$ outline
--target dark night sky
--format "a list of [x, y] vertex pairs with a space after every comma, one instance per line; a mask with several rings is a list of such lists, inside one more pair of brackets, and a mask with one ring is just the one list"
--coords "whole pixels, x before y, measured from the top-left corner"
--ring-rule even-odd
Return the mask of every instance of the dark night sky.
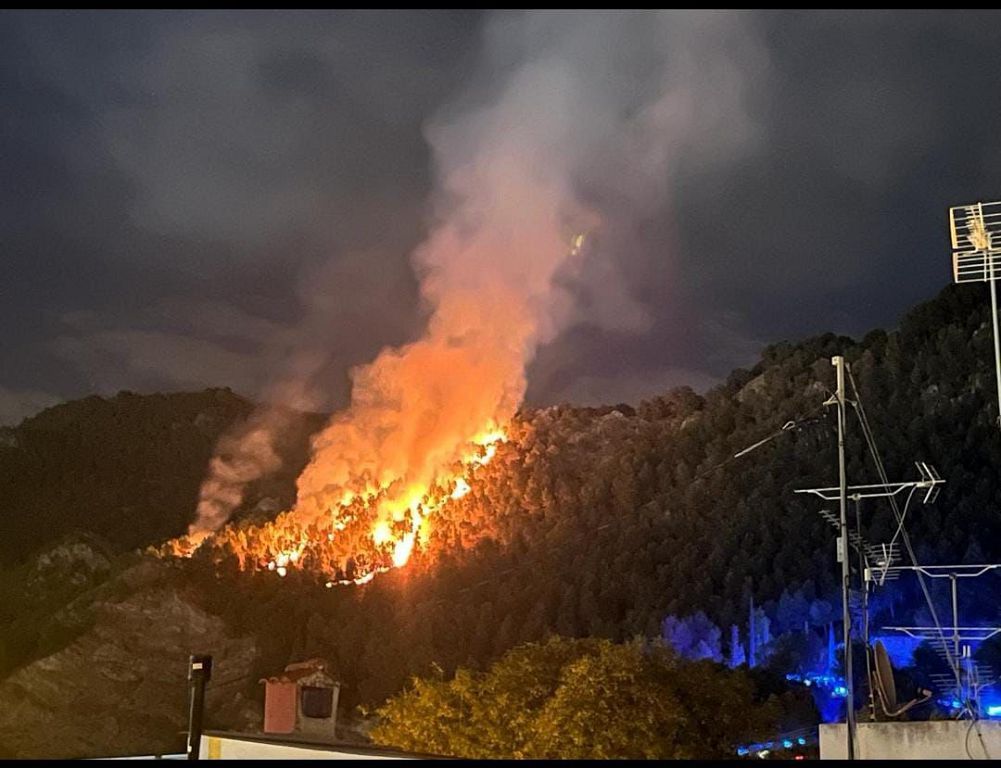
[[[227, 386], [254, 396], [308, 351], [328, 408], [345, 403], [348, 368], [421, 333], [422, 316], [408, 256], [425, 234], [433, 175], [423, 128], [468, 82], [483, 41], [484, 16], [457, 12], [332, 13], [204, 12], [176, 13], [0, 13], [0, 17], [0, 243], [0, 423], [12, 422], [53, 401], [88, 394]], [[674, 176], [663, 209], [648, 216], [629, 252], [613, 254], [634, 300], [646, 309], [651, 323], [640, 333], [578, 323], [541, 350], [528, 375], [531, 403], [635, 400], [685, 382], [702, 389], [737, 366], [751, 364], [764, 344], [826, 331], [854, 334], [893, 324], [910, 305], [932, 296], [951, 279], [946, 207], [1001, 196], [1001, 14], [985, 12], [779, 12], [742, 15], [764, 56], [745, 80], [756, 139], [742, 151], [709, 163], [692, 154]], [[490, 70], [476, 74], [489, 90]]]

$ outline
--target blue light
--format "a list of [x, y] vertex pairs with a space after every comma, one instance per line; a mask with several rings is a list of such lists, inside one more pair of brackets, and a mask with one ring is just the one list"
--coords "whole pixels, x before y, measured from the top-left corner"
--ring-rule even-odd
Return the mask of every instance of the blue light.
[[989, 717], [996, 717], [1001, 716], [1001, 705], [994, 705], [986, 707], [988, 708], [986, 710]]
[[797, 741], [799, 745], [805, 745], [807, 740], [803, 737], [798, 737]]
[[901, 668], [914, 665], [914, 652], [923, 640], [906, 636], [890, 635], [876, 635], [872, 639], [882, 642], [894, 667]]
[[794, 743], [790, 740], [786, 739], [787, 740], [783, 740], [783, 747], [787, 749], [792, 747]]
[[737, 755], [740, 756], [745, 756], [749, 754], [749, 749], [746, 747], [741, 747], [737, 749]]
[[836, 685], [833, 690], [834, 695], [841, 697], [847, 696], [847, 688], [843, 685]]

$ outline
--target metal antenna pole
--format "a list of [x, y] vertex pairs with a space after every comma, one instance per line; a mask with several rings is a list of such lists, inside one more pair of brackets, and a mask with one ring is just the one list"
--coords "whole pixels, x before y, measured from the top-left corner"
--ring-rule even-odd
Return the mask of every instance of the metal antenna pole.
[[849, 607], [850, 567], [848, 555], [847, 492], [847, 483], [844, 439], [846, 422], [845, 387], [845, 361], [842, 355], [832, 357], [832, 364], [836, 367], [837, 375], [838, 437], [840, 517], [840, 536], [838, 548], [838, 555], [842, 568], [843, 622], [845, 678], [847, 692], [846, 703], [847, 759], [854, 760], [854, 737], [855, 723], [851, 636], [851, 620]]
[[957, 578], [956, 574], [950, 574], [952, 607], [953, 615], [953, 657], [956, 661], [955, 668], [957, 688], [957, 695], [960, 701], [966, 703], [960, 671], [960, 637], [958, 611], [958, 599]]
[[956, 658], [959, 658], [959, 649], [960, 639], [958, 627], [958, 607], [957, 584], [957, 579], [955, 574], [950, 574], [951, 592], [953, 615], [953, 651]]
[[861, 524], [861, 496], [854, 496], [857, 531], [859, 542], [859, 557], [862, 592], [863, 632], [866, 666], [866, 676], [870, 713], [870, 719], [876, 721], [875, 693], [872, 682], [873, 678], [871, 658], [869, 620], [868, 596], [869, 586], [869, 569], [863, 544]]
[[[835, 487], [797, 489], [795, 493], [809, 493], [831, 502], [838, 498], [840, 510], [839, 517], [822, 509], [821, 516], [839, 530], [837, 560], [841, 564], [846, 708], [846, 757], [851, 760], [856, 759], [855, 743], [857, 738], [855, 703], [850, 604], [850, 579], [849, 544], [860, 552], [862, 575], [868, 582], [871, 572], [867, 565], [871, 558], [880, 568], [880, 584], [889, 576], [893, 562], [899, 558], [895, 551], [897, 535], [903, 532], [907, 543], [906, 533], [903, 529], [903, 520], [914, 492], [919, 489], [925, 489], [924, 503], [932, 503], [944, 481], [932, 467], [925, 462], [915, 462], [921, 479], [914, 481], [892, 483], [887, 480], [881, 461], [873, 445], [871, 432], [859, 401], [851, 404], [857, 408], [867, 442], [880, 471], [881, 483], [848, 486], [846, 472], [845, 438], [846, 422], [846, 371], [850, 377], [852, 372], [841, 355], [832, 357], [831, 362], [837, 373], [837, 393], [824, 402], [825, 406], [838, 405], [838, 440], [839, 484]], [[860, 532], [856, 543], [849, 538], [847, 515], [848, 495], [857, 502], [864, 498], [889, 498], [893, 504], [900, 528], [888, 546], [872, 547], [866, 544]], [[902, 514], [897, 509], [893, 497], [911, 488]], [[868, 622], [867, 596], [863, 595], [863, 608]], [[863, 629], [868, 645], [868, 624]], [[929, 598], [929, 606], [934, 617], [934, 608]]]
[[[987, 258], [989, 273], [989, 279], [992, 309], [993, 329], [993, 335], [996, 369], [998, 405], [999, 406], [998, 419], [999, 428], [1001, 425], [1001, 339], [999, 339], [999, 327], [997, 294], [995, 278], [995, 274], [994, 259], [989, 254]], [[981, 209], [981, 220], [983, 214]]]

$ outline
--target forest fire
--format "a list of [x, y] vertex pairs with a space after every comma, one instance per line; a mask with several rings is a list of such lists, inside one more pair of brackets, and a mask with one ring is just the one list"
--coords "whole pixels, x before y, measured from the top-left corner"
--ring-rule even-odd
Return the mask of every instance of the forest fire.
[[347, 493], [323, 515], [306, 523], [294, 509], [283, 513], [274, 520], [258, 526], [231, 524], [216, 532], [198, 537], [189, 535], [168, 542], [161, 550], [162, 554], [187, 558], [202, 546], [236, 558], [241, 569], [266, 570], [284, 578], [293, 568], [326, 576], [326, 586], [367, 583], [378, 574], [407, 565], [417, 545], [427, 541], [434, 514], [450, 501], [461, 499], [471, 491], [479, 468], [488, 464], [507, 437], [503, 429], [492, 427], [470, 440], [462, 456], [445, 471], [438, 473], [428, 485], [411, 484], [401, 493], [396, 493], [393, 484], [359, 493]]
[[[200, 544], [236, 556], [242, 568], [268, 569], [285, 576], [292, 569], [327, 575], [330, 583], [364, 583], [377, 573], [407, 564], [431, 534], [431, 518], [446, 504], [461, 504], [474, 487], [476, 472], [492, 460], [527, 392], [527, 371], [539, 348], [585, 317], [576, 300], [589, 269], [596, 270], [603, 217], [589, 196], [580, 195], [580, 163], [605, 138], [604, 129], [576, 117], [587, 110], [588, 81], [561, 71], [553, 77], [512, 79], [493, 102], [429, 125], [427, 138], [433, 153], [436, 174], [432, 224], [425, 239], [410, 255], [426, 325], [417, 339], [381, 349], [370, 362], [350, 370], [351, 400], [312, 438], [309, 461], [298, 477], [294, 508], [259, 526], [226, 524], [241, 504], [248, 484], [275, 471], [280, 462], [274, 439], [285, 427], [278, 411], [265, 407], [218, 442], [200, 491], [196, 516], [180, 549]], [[600, 306], [615, 310], [617, 329], [642, 323], [642, 312], [619, 289], [615, 273], [602, 270]]]

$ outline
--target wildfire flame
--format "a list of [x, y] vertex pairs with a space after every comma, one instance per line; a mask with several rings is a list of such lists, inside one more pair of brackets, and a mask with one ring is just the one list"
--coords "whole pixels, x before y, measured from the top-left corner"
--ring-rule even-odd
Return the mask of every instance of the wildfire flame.
[[[689, 151], [711, 158], [741, 149], [756, 127], [731, 55], [738, 48], [756, 62], [757, 38], [727, 16], [652, 16], [644, 24], [644, 49], [589, 45], [590, 39], [617, 39], [631, 30], [636, 18], [600, 14], [554, 28], [550, 19], [514, 19], [490, 36], [488, 63], [500, 53], [511, 62], [486, 98], [463, 98], [434, 115], [424, 127], [435, 173], [427, 237], [410, 254], [426, 326], [415, 340], [381, 350], [372, 361], [351, 370], [351, 400], [312, 440], [309, 462], [298, 479], [294, 507], [263, 526], [229, 524], [249, 484], [273, 472], [282, 455], [274, 438], [284, 430], [283, 416], [254, 418], [220, 442], [201, 489], [191, 535], [208, 535], [201, 545], [237, 558], [241, 567], [328, 574], [327, 583], [364, 583], [378, 573], [415, 560], [442, 505], [469, 505], [476, 492], [476, 474], [500, 452], [502, 428], [513, 421], [527, 391], [527, 372], [539, 349], [585, 318], [612, 331], [640, 331], [651, 321], [613, 264], [601, 261], [629, 246], [642, 223], [662, 211], [674, 179], [674, 163]], [[607, 87], [635, 74], [637, 61], [648, 74], [638, 89]], [[721, 97], [704, 109], [699, 96], [708, 89]], [[307, 390], [317, 383], [308, 364], [303, 373]], [[975, 224], [972, 241], [991, 243]], [[181, 551], [198, 543], [181, 541]]]
[[[259, 527], [241, 528], [232, 524], [211, 535], [182, 537], [167, 543], [159, 553], [188, 558], [203, 544], [234, 552], [241, 568], [271, 571], [284, 578], [294, 568], [327, 573], [326, 586], [369, 583], [377, 574], [407, 565], [419, 543], [426, 540], [430, 532], [431, 517], [446, 504], [463, 498], [472, 490], [477, 470], [491, 461], [508, 438], [504, 429], [491, 425], [469, 441], [470, 448], [451, 472], [439, 474], [430, 484], [410, 486], [403, 495], [392, 495], [389, 487], [377, 488], [364, 495], [346, 492], [324, 517], [304, 527], [301, 518], [290, 511]], [[346, 552], [353, 555], [349, 569], [339, 566]], [[360, 536], [358, 528], [366, 522], [367, 526]]]
[[[551, 110], [541, 125], [533, 125], [535, 90], [516, 78], [498, 103], [433, 135], [437, 163], [440, 215], [425, 241], [410, 256], [420, 280], [421, 298], [431, 310], [422, 337], [401, 346], [384, 348], [371, 362], [351, 370], [351, 403], [312, 438], [310, 460], [299, 476], [295, 506], [262, 526], [223, 524], [241, 503], [247, 483], [272, 471], [278, 457], [272, 437], [282, 426], [262, 417], [222, 446], [203, 485], [192, 534], [211, 533], [201, 544], [236, 558], [242, 569], [269, 569], [284, 577], [294, 569], [327, 575], [327, 584], [365, 583], [379, 573], [406, 565], [428, 540], [435, 515], [446, 504], [461, 504], [475, 489], [477, 472], [494, 459], [526, 392], [526, 371], [539, 346], [553, 340], [575, 316], [573, 298], [565, 282], [585, 266], [586, 235], [567, 233], [601, 226], [601, 214], [577, 198], [572, 181], [575, 153], [552, 153], [576, 131]], [[562, 98], [567, 92], [560, 78], [544, 84]], [[183, 539], [174, 550], [189, 550], [198, 543]], [[538, 172], [544, 160], [549, 172]]]

